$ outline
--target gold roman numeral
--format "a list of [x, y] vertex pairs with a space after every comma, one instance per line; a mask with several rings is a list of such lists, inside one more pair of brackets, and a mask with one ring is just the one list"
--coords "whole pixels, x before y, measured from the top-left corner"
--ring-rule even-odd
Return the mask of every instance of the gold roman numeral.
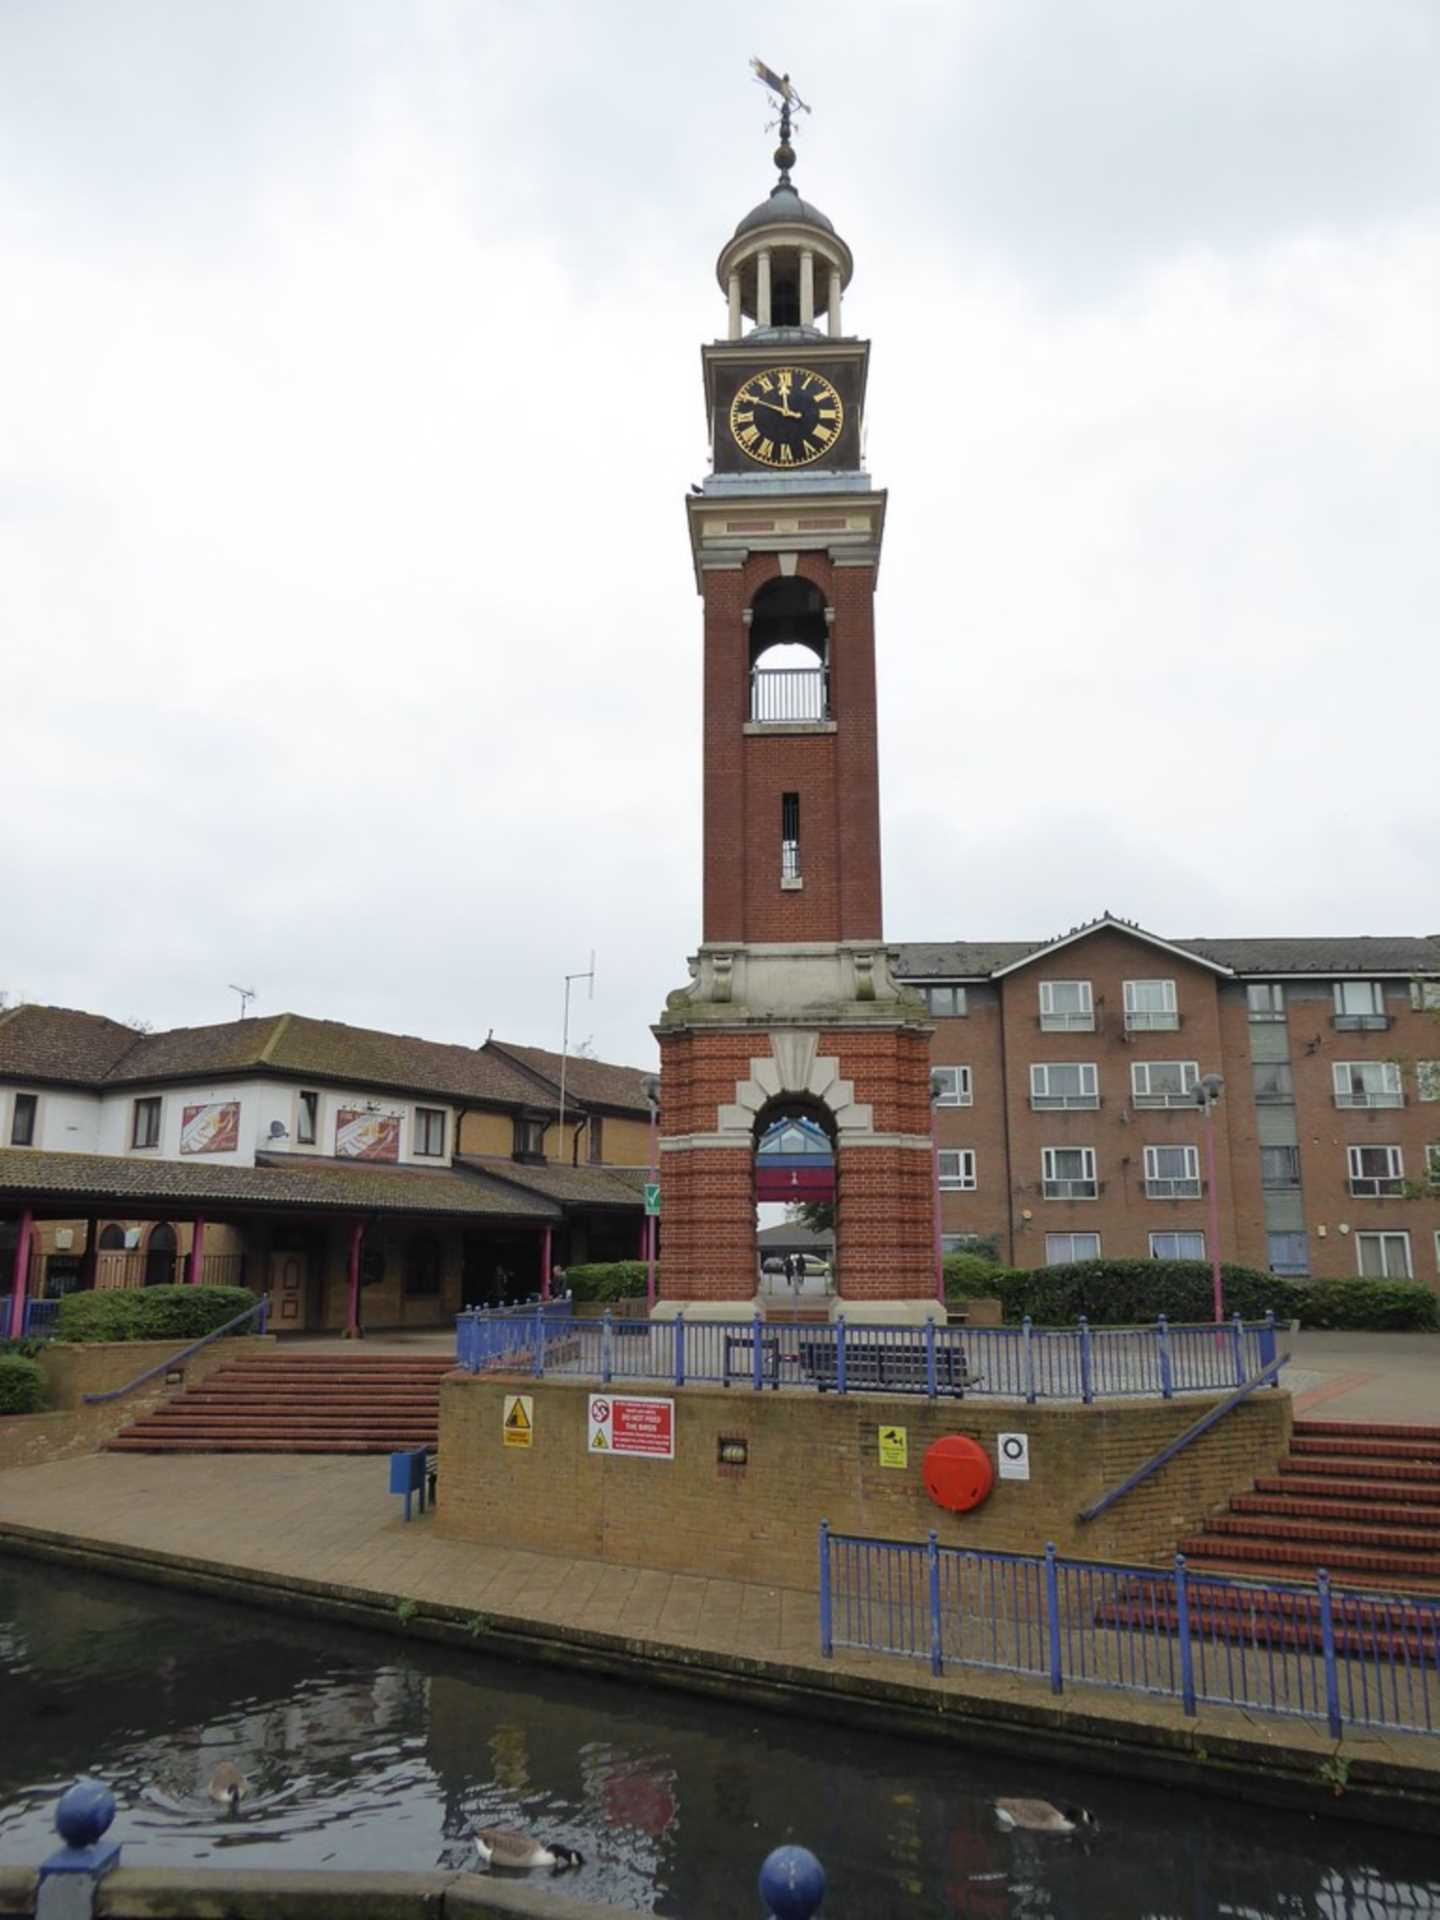
[[837, 415], [837, 411], [835, 407], [828, 408], [822, 407], [818, 409], [818, 416], [821, 421], [832, 421], [836, 419]]
[[774, 390], [774, 385], [767, 375], [758, 376], [755, 384], [760, 393], [767, 394]]
[[752, 422], [754, 417], [753, 410], [737, 411], [734, 418], [737, 423], [747, 423]]
[[781, 464], [793, 464], [794, 456], [793, 449], [787, 444], [782, 444], [780, 448], [780, 460]]
[[769, 438], [763, 438], [755, 450], [759, 458], [767, 461], [773, 459], [774, 453], [774, 444]]
[[814, 437], [826, 446], [835, 436], [833, 430], [823, 425], [817, 424], [813, 429]]
[[740, 433], [739, 438], [742, 444], [748, 448], [753, 448], [759, 437], [759, 430], [753, 424], [748, 426]]
[[819, 450], [808, 440], [804, 440], [802, 447], [802, 455], [805, 460], [809, 460], [815, 458]]

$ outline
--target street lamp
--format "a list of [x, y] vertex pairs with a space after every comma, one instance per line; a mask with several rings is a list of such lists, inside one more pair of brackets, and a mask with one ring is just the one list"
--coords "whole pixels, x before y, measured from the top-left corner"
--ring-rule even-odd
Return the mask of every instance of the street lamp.
[[939, 1157], [939, 1131], [938, 1106], [947, 1084], [944, 1075], [932, 1071], [930, 1078], [930, 1095], [932, 1114], [932, 1187], [933, 1255], [935, 1298], [943, 1304], [945, 1297], [943, 1266], [943, 1251]]
[[[649, 1107], [649, 1183], [653, 1188], [657, 1183], [657, 1134], [659, 1099], [661, 1084], [657, 1075], [647, 1075], [642, 1083], [642, 1090]], [[646, 1221], [647, 1309], [653, 1313], [656, 1298], [655, 1277], [657, 1221], [656, 1215], [647, 1211]]]
[[1221, 1266], [1219, 1211], [1214, 1138], [1214, 1108], [1223, 1090], [1223, 1077], [1217, 1073], [1209, 1073], [1200, 1078], [1196, 1091], [1197, 1102], [1203, 1110], [1208, 1214], [1213, 1288], [1214, 1314], [1217, 1325], [1224, 1324], [1223, 1284]]

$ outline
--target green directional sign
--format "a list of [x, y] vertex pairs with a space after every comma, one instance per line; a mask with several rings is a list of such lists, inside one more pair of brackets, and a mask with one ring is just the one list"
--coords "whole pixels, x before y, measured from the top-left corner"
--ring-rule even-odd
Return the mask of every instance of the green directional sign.
[[646, 1216], [659, 1216], [661, 1210], [660, 1201], [661, 1188], [658, 1182], [647, 1182], [644, 1186], [644, 1208]]

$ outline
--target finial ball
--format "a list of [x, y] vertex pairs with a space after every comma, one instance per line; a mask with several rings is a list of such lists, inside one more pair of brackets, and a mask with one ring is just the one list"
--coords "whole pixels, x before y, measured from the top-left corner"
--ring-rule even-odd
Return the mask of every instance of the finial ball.
[[797, 157], [795, 151], [788, 141], [783, 140], [776, 150], [773, 157], [775, 166], [783, 172], [794, 166]]
[[809, 1920], [819, 1907], [826, 1890], [826, 1877], [820, 1862], [813, 1853], [803, 1847], [788, 1845], [776, 1849], [768, 1855], [760, 1870], [759, 1890], [774, 1920]]
[[82, 1778], [69, 1788], [59, 1801], [55, 1815], [55, 1828], [70, 1847], [81, 1848], [95, 1845], [111, 1825], [117, 1812], [113, 1793], [100, 1781]]

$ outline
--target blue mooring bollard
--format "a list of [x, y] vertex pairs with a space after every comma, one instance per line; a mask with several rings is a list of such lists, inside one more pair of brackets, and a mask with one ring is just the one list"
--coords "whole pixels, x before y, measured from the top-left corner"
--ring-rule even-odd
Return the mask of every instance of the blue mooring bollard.
[[759, 1891], [772, 1920], [809, 1920], [819, 1909], [826, 1890], [826, 1878], [822, 1865], [814, 1854], [801, 1846], [785, 1845], [772, 1851], [763, 1862], [759, 1876]]
[[40, 1867], [35, 1920], [81, 1920], [93, 1913], [96, 1891], [102, 1878], [119, 1863], [120, 1844], [104, 1838], [115, 1817], [116, 1805], [112, 1792], [98, 1780], [81, 1779], [69, 1788], [56, 1806], [55, 1826], [65, 1844], [47, 1858]]

